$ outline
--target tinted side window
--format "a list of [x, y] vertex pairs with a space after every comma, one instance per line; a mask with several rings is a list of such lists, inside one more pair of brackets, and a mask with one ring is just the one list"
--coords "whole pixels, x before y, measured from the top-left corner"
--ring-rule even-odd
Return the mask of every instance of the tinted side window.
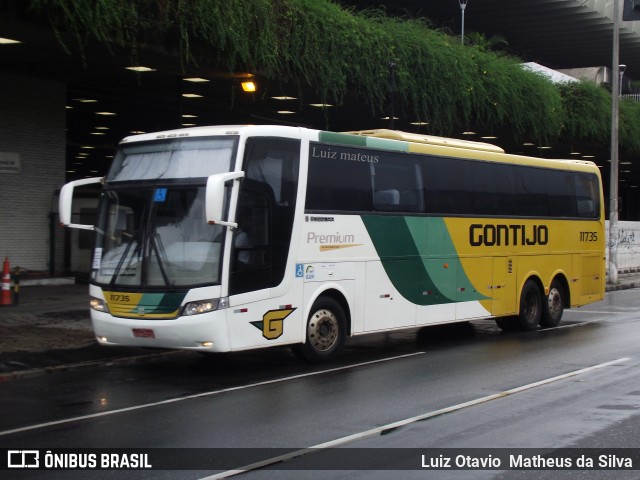
[[518, 215], [518, 208], [515, 198], [514, 166], [509, 165], [484, 162], [469, 162], [467, 166], [469, 173], [466, 178], [471, 176], [470, 187], [472, 201], [474, 205], [475, 214], [492, 216], [499, 215]]
[[550, 212], [550, 216], [555, 217], [577, 217], [577, 212], [575, 195], [574, 176], [571, 172], [551, 170], [553, 171], [546, 171], [546, 180], [548, 188], [548, 197]]
[[258, 137], [247, 139], [245, 150], [245, 163], [244, 167], [246, 178], [269, 186], [272, 192], [277, 205], [295, 207], [296, 191], [298, 175], [300, 140], [281, 138]]
[[596, 176], [569, 171], [485, 161], [377, 150], [311, 143], [306, 209], [322, 211], [425, 213], [436, 215], [461, 215], [572, 218], [598, 218], [600, 206], [598, 181]]
[[335, 158], [317, 157], [311, 155], [309, 161], [308, 184], [306, 198], [306, 209], [324, 211], [372, 211], [372, 192], [370, 163], [363, 161], [353, 161], [341, 159], [339, 155], [335, 155]]
[[467, 167], [469, 162], [459, 159], [436, 157], [425, 157], [423, 172], [427, 192], [426, 197], [426, 212], [436, 214], [475, 214], [472, 195], [469, 188], [473, 181], [471, 173]]
[[515, 171], [517, 198], [517, 206], [518, 215], [522, 216], [537, 217], [544, 217], [550, 215], [548, 192], [548, 171], [539, 168], [521, 167], [516, 167]]
[[517, 215], [517, 206], [515, 202], [514, 168], [510, 165], [486, 162], [473, 161], [443, 157], [430, 157], [425, 160], [426, 166], [424, 174], [427, 187], [427, 212], [437, 214], [480, 215], [492, 216], [497, 215]]
[[599, 215], [600, 207], [599, 190], [597, 178], [595, 175], [580, 174], [582, 175], [577, 176], [575, 185], [576, 189], [577, 213], [578, 217], [585, 218], [597, 218]]
[[373, 207], [375, 211], [420, 212], [424, 212], [424, 190], [419, 159], [405, 155], [395, 156], [382, 156], [379, 163], [373, 165], [371, 171], [373, 178]]

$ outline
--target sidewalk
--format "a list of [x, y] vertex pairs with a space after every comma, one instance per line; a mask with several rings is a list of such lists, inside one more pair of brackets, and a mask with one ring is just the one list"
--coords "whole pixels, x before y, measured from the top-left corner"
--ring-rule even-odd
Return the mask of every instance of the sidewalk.
[[[44, 285], [21, 287], [18, 304], [0, 307], [0, 381], [27, 375], [117, 361], [133, 361], [141, 356], [162, 355], [168, 351], [126, 347], [103, 347], [97, 344], [92, 331], [88, 303], [88, 285], [70, 284], [72, 285]], [[618, 285], [607, 285], [607, 291], [635, 288], [640, 288], [640, 272], [620, 275]]]
[[167, 351], [150, 349], [123, 347], [102, 347], [95, 340], [90, 322], [88, 285], [72, 284], [68, 285], [41, 285], [20, 287], [19, 303], [8, 306], [0, 306], [0, 381], [22, 376], [114, 361], [132, 361], [141, 356], [156, 355]]

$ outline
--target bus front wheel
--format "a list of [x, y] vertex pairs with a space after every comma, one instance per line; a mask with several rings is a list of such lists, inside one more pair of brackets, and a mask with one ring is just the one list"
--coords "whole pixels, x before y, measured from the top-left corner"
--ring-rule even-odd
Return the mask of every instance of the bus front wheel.
[[525, 284], [521, 293], [519, 315], [518, 313], [517, 322], [521, 331], [532, 331], [537, 329], [541, 319], [542, 311], [542, 295], [539, 287], [536, 282], [532, 280], [528, 280]]
[[540, 324], [543, 328], [549, 328], [557, 326], [562, 318], [565, 302], [564, 289], [558, 280], [554, 280], [551, 284], [548, 295], [543, 299], [542, 306], [542, 314]]
[[330, 360], [334, 358], [342, 348], [346, 339], [346, 325], [344, 312], [340, 304], [334, 299], [330, 297], [320, 297], [314, 304], [307, 322], [306, 335], [306, 342], [295, 346], [293, 351], [305, 360], [311, 363], [316, 363]]

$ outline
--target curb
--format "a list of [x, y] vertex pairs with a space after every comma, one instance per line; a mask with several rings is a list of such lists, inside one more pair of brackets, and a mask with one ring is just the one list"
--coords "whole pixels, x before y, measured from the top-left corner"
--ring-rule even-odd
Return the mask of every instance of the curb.
[[[75, 277], [56, 277], [54, 278], [49, 277], [45, 278], [22, 279], [19, 283], [20, 287], [39, 286], [50, 286], [73, 285], [77, 283]], [[13, 281], [11, 286], [14, 287]]]
[[640, 281], [635, 281], [637, 282], [633, 282], [622, 284], [607, 284], [605, 288], [606, 293], [607, 292], [625, 290], [629, 289], [640, 288]]
[[0, 382], [15, 380], [66, 371], [82, 369], [92, 367], [108, 366], [120, 364], [135, 363], [141, 360], [158, 360], [166, 357], [185, 353], [185, 351], [179, 350], [174, 350], [158, 353], [153, 353], [146, 355], [139, 355], [120, 357], [107, 358], [74, 363], [71, 363], [25, 370], [0, 373]]

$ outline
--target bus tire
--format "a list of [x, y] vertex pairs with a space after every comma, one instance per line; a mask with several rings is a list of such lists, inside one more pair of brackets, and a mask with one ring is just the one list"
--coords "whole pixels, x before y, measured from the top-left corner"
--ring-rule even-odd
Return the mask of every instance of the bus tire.
[[557, 326], [561, 320], [564, 311], [565, 299], [564, 289], [561, 283], [557, 280], [553, 280], [549, 289], [549, 294], [543, 299], [542, 306], [542, 312], [540, 322], [541, 327], [545, 328], [549, 328]]
[[317, 299], [312, 308], [308, 320], [306, 330], [306, 342], [294, 347], [294, 353], [310, 363], [317, 363], [331, 360], [336, 357], [344, 345], [346, 338], [346, 317], [342, 307], [334, 298], [324, 296]]
[[530, 279], [525, 284], [522, 290], [520, 300], [520, 305], [517, 323], [521, 331], [532, 331], [537, 329], [541, 319], [542, 311], [542, 296], [541, 291], [537, 283]]

